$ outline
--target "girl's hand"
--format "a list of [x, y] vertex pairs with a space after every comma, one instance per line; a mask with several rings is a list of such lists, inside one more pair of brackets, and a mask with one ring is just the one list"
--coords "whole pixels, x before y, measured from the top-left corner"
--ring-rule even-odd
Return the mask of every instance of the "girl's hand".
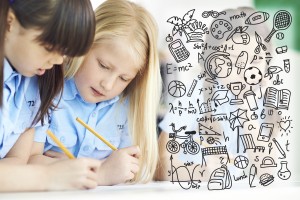
[[140, 151], [139, 147], [135, 146], [124, 148], [113, 152], [110, 156], [103, 161], [99, 168], [98, 173], [98, 185], [113, 185], [127, 182], [134, 178], [136, 173], [139, 171], [139, 162], [138, 158], [140, 157]]
[[91, 189], [97, 187], [97, 170], [100, 164], [100, 161], [92, 159], [86, 158], [78, 158], [80, 159], [64, 160], [59, 161], [47, 166], [47, 172], [45, 173], [46, 177], [46, 184], [47, 182], [46, 189], [49, 190], [63, 190], [86, 189]]

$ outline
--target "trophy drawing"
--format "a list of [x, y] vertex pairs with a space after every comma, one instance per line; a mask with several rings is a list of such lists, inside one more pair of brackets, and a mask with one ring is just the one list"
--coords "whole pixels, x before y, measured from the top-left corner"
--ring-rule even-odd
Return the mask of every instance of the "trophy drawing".
[[246, 85], [241, 83], [242, 82], [233, 82], [229, 84], [227, 84], [227, 88], [235, 95], [235, 99], [231, 99], [230, 104], [231, 105], [239, 105], [244, 103], [243, 100], [244, 99], [238, 99], [238, 95], [240, 94], [243, 89], [245, 89]]

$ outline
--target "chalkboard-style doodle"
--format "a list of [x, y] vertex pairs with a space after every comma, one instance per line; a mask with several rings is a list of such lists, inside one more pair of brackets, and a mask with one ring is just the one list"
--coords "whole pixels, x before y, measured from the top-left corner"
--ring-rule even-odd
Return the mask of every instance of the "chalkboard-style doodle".
[[[213, 137], [209, 136], [207, 139], [207, 143], [211, 145], [213, 144], [218, 145], [220, 145], [222, 143], [220, 142], [218, 137]], [[200, 137], [201, 142], [204, 138], [202, 137]]]
[[286, 151], [288, 151], [289, 153], [290, 149], [289, 151], [289, 146], [290, 144], [288, 139], [285, 145], [286, 147]]
[[270, 123], [262, 123], [260, 127], [260, 128], [257, 140], [260, 141], [268, 142], [270, 139], [273, 132], [274, 124]]
[[189, 52], [184, 45], [180, 39], [178, 39], [174, 41], [168, 45], [170, 51], [172, 55], [177, 63], [181, 62], [185, 60], [189, 57], [190, 53]]
[[281, 109], [285, 109], [288, 110], [289, 108], [290, 98], [291, 94], [290, 90], [286, 89], [278, 90], [276, 88], [272, 87], [268, 87], [266, 90], [264, 98], [263, 104], [265, 107], [269, 107], [273, 108], [277, 110]]
[[212, 10], [210, 11], [204, 11], [202, 14], [202, 16], [203, 18], [207, 18], [211, 16], [211, 17], [216, 18], [220, 16], [218, 15], [226, 15], [226, 11], [219, 12]]
[[283, 157], [279, 159], [285, 159], [286, 158], [286, 154], [279, 143], [276, 139], [277, 138], [273, 138], [272, 140], [276, 146], [280, 153]]
[[283, 118], [278, 122], [276, 123], [278, 123], [280, 128], [281, 128], [280, 131], [284, 130], [282, 131], [286, 132], [290, 132], [289, 128], [294, 128], [292, 127], [291, 127], [291, 123], [292, 119], [291, 121], [290, 116], [288, 117], [286, 116]]
[[256, 41], [258, 45], [257, 46], [254, 50], [254, 53], [259, 54], [260, 52], [261, 47], [264, 52], [265, 50], [266, 52], [267, 48], [262, 42], [262, 39], [261, 38], [257, 33], [255, 30], [255, 35]]
[[272, 79], [274, 74], [278, 74], [279, 72], [283, 71], [281, 67], [277, 66], [271, 66], [269, 67], [268, 68], [266, 74], [264, 75], [265, 79], [267, 77], [269, 77], [269, 80]]
[[[255, 61], [259, 61], [265, 59], [263, 58], [265, 57], [261, 56], [254, 55], [253, 58], [250, 63], [251, 64]], [[267, 64], [269, 61], [270, 60], [267, 61], [266, 59]]]
[[173, 41], [173, 37], [169, 34], [168, 35], [166, 38], [166, 42], [172, 42]]
[[230, 104], [231, 105], [240, 105], [244, 103], [243, 100], [244, 99], [238, 99], [238, 95], [240, 94], [243, 89], [245, 89], [246, 85], [241, 82], [233, 82], [229, 84], [227, 84], [227, 88], [235, 95], [235, 99], [231, 99]]
[[255, 130], [257, 129], [251, 124], [248, 125], [248, 130], [250, 131], [254, 129]]
[[268, 146], [269, 148], [269, 154], [271, 154], [272, 148], [273, 150], [272, 143], [273, 142], [269, 142]]
[[291, 174], [291, 172], [287, 167], [288, 162], [286, 161], [281, 161], [281, 167], [277, 174], [278, 174], [278, 177], [283, 180], [286, 180], [290, 178]]
[[252, 25], [256, 25], [264, 22], [268, 20], [269, 16], [269, 13], [260, 11], [253, 13], [245, 20], [245, 24]]
[[[169, 137], [173, 139], [169, 141], [168, 142], [166, 146], [168, 151], [173, 154], [178, 153], [180, 149], [180, 147], [184, 149], [183, 153], [186, 154], [188, 153], [192, 155], [196, 155], [200, 150], [200, 145], [193, 140], [193, 135], [196, 134], [196, 131], [187, 131], [185, 132], [186, 136], [171, 135], [170, 133]], [[180, 145], [175, 139], [177, 138], [182, 139], [184, 139], [184, 143], [183, 141]], [[173, 138], [171, 137], [174, 136]]]
[[194, 79], [191, 85], [187, 95], [189, 97], [191, 97], [192, 94], [198, 81], [195, 79]]
[[278, 47], [275, 49], [277, 54], [281, 54], [286, 53], [288, 49], [287, 45], [283, 45], [285, 46]]
[[253, 120], [257, 120], [258, 118], [258, 116], [254, 111], [252, 115], [251, 116], [252, 121]]
[[261, 175], [260, 178], [260, 184], [263, 186], [267, 186], [271, 184], [274, 180], [274, 176], [267, 173], [265, 173]]
[[[175, 128], [175, 124], [173, 123], [169, 126], [172, 126], [173, 133], [169, 133], [169, 138], [171, 138], [171, 140], [167, 142], [166, 147], [169, 152], [173, 154], [179, 153], [180, 147], [184, 149], [184, 152], [182, 153], [188, 153], [192, 155], [193, 155], [197, 154], [200, 150], [200, 145], [193, 140], [193, 135], [197, 134], [196, 133], [196, 131], [187, 131], [185, 132], [186, 136], [180, 136], [176, 134], [187, 127], [185, 126], [184, 126], [177, 130]], [[180, 139], [184, 139], [184, 143], [183, 141], [180, 145], [176, 140], [176, 138]]]
[[180, 81], [174, 80], [175, 81], [171, 81], [168, 86], [168, 91], [171, 96], [176, 97], [180, 97], [184, 96], [184, 95], [186, 92], [186, 88], [184, 84]]
[[289, 73], [290, 71], [290, 59], [285, 59], [283, 60], [284, 62], [284, 69], [286, 73]]
[[223, 104], [228, 102], [229, 100], [228, 95], [227, 97], [228, 91], [229, 90], [217, 90], [213, 95], [211, 98], [211, 101], [213, 101], [215, 105], [215, 107], [217, 107]]
[[244, 156], [240, 155], [236, 157], [234, 161], [234, 165], [238, 168], [240, 169], [244, 169], [248, 166], [249, 162], [248, 158]]
[[201, 54], [203, 53], [198, 53], [198, 62], [199, 64], [202, 59], [204, 62], [204, 59], [202, 55]]
[[236, 44], [240, 44], [247, 45], [250, 41], [250, 37], [248, 33], [246, 32], [245, 32], [248, 28], [248, 26], [243, 26], [245, 27], [239, 26], [235, 28], [229, 35], [226, 40], [227, 41], [232, 38], [232, 41]]
[[173, 16], [166, 21], [174, 25], [172, 32], [172, 33], [174, 37], [178, 32], [181, 37], [183, 32], [185, 34], [187, 38], [187, 42], [203, 42], [202, 38], [204, 33], [205, 34], [208, 33], [208, 29], [206, 26], [206, 24], [203, 24], [200, 20], [199, 22], [195, 19], [193, 19], [193, 15], [195, 11], [195, 9], [193, 9], [189, 11], [182, 17], [184, 18], [180, 18], [176, 16]]
[[[248, 105], [251, 111], [254, 111], [258, 109], [257, 103], [255, 98], [256, 94], [252, 91], [252, 85], [251, 87], [250, 85], [251, 89], [247, 91], [244, 93], [243, 98], [247, 100]], [[252, 116], [251, 114], [251, 119], [256, 119], [254, 118], [258, 116]]]
[[202, 38], [204, 33], [208, 33], [208, 27], [207, 29], [206, 24], [202, 24], [202, 23], [200, 20], [199, 22], [195, 21], [189, 25], [188, 28], [190, 28], [186, 31], [185, 29], [184, 32], [185, 33], [187, 40], [187, 42], [204, 42]]
[[232, 68], [232, 62], [230, 58], [229, 59], [230, 54], [226, 52], [216, 51], [218, 52], [214, 52], [207, 56], [207, 57], [204, 64], [205, 70], [208, 76], [210, 76], [210, 78], [206, 78], [205, 80], [209, 82], [214, 84], [218, 84], [218, 82], [214, 80], [217, 78], [223, 78], [227, 77], [231, 74]]
[[209, 191], [210, 190], [219, 190], [230, 189], [232, 186], [232, 181], [231, 176], [229, 170], [228, 170], [226, 165], [222, 165], [221, 167], [214, 170], [211, 175], [207, 186]]
[[199, 135], [208, 135], [221, 136], [221, 134], [213, 130], [211, 129], [213, 128], [209, 128], [200, 123], [198, 123], [199, 127]]
[[226, 145], [224, 146], [220, 146], [210, 147], [206, 147], [201, 149], [202, 153], [202, 163], [201, 168], [203, 165], [204, 162], [206, 167], [206, 165], [205, 156], [209, 156], [216, 155], [226, 154], [227, 156], [227, 162], [231, 162], [230, 161]]
[[267, 157], [264, 157], [260, 166], [262, 168], [277, 167], [277, 164], [276, 164], [274, 159], [271, 157], [269, 156], [265, 156]]
[[244, 75], [244, 79], [247, 84], [251, 85], [255, 85], [259, 84], [262, 80], [262, 74], [260, 70], [256, 67], [249, 67], [249, 68], [245, 70]]
[[259, 99], [261, 99], [263, 95], [262, 94], [261, 86], [259, 87], [260, 93], [259, 91], [260, 94], [258, 98]]
[[265, 109], [262, 109], [261, 114], [260, 115], [261, 119], [265, 119], [266, 118]]
[[281, 32], [280, 32], [276, 34], [276, 38], [280, 40], [284, 39], [284, 34]]
[[210, 104], [210, 99], [208, 99], [207, 103], [204, 102], [200, 105], [199, 99], [197, 99], [197, 102], [199, 110], [199, 114], [202, 114], [210, 112], [216, 111], [216, 109], [212, 109], [211, 102]]
[[239, 68], [237, 70], [237, 74], [241, 74], [240, 73], [243, 68], [244, 70], [247, 64], [248, 58], [248, 53], [245, 51], [241, 51], [241, 52], [238, 57], [236, 61], [235, 66], [235, 67]]
[[249, 178], [249, 186], [252, 187], [257, 187], [252, 185], [255, 177], [257, 174], [257, 168], [254, 163], [253, 165], [252, 163], [251, 169], [250, 167]]
[[[187, 166], [183, 166], [175, 167], [173, 164], [172, 159], [173, 161], [173, 157], [171, 154], [170, 159], [171, 165], [171, 169], [169, 172], [168, 170], [169, 174], [168, 176], [171, 176], [171, 181], [174, 185], [174, 182], [178, 182], [181, 188], [187, 190], [191, 188], [199, 189], [200, 187], [201, 180], [195, 180], [194, 177], [195, 173], [199, 171], [195, 169], [200, 166], [199, 165], [199, 164], [195, 166], [191, 173]], [[180, 174], [185, 174], [188, 176], [188, 180], [180, 180]], [[199, 173], [201, 173], [200, 171]], [[175, 178], [174, 176], [175, 174]]]
[[271, 60], [273, 57], [272, 57], [270, 52], [266, 52], [265, 55], [266, 55], [265, 58], [267, 65], [269, 65]]
[[244, 147], [244, 149], [243, 153], [247, 152], [246, 151], [246, 150], [251, 149], [253, 149], [255, 153], [256, 151], [256, 150], [264, 152], [265, 148], [264, 146], [256, 146], [253, 139], [252, 134], [245, 134], [240, 136]]
[[222, 19], [217, 19], [219, 20], [216, 20], [212, 23], [211, 28], [211, 33], [214, 38], [219, 40], [223, 38], [225, 33], [232, 30], [233, 28], [231, 24], [231, 23], [226, 20]]
[[276, 78], [273, 82], [273, 85], [278, 85], [283, 84], [283, 79], [280, 79], [279, 77], [279, 73], [278, 75], [277, 73]]
[[230, 121], [230, 127], [233, 131], [236, 128], [240, 127], [244, 127], [244, 123], [250, 120], [248, 119], [247, 114], [247, 110], [242, 109], [238, 108], [236, 111], [230, 112], [229, 123]]
[[180, 146], [178, 142], [176, 141], [175, 140], [178, 132], [179, 132], [186, 129], [186, 126], [180, 127], [180, 128], [176, 130], [175, 128], [175, 124], [173, 123], [171, 123], [170, 126], [172, 127], [173, 133], [169, 133], [169, 138], [172, 138], [172, 140], [170, 140], [174, 142], [168, 142], [166, 146], [167, 146], [167, 150], [171, 153], [178, 153], [180, 149]]
[[191, 9], [193, 10], [188, 11], [183, 17], [182, 19], [176, 16], [174, 16], [168, 19], [167, 22], [168, 22], [174, 25], [172, 33], [173, 36], [177, 34], [178, 33], [179, 33], [181, 37], [183, 32], [183, 31], [185, 27], [183, 26], [186, 26], [192, 19], [195, 9]]
[[247, 116], [247, 110], [245, 110], [238, 108], [236, 111], [232, 112], [230, 112], [229, 123], [230, 121], [230, 126], [233, 131], [237, 128], [237, 153], [239, 153], [239, 127], [241, 127], [243, 128], [245, 122], [249, 120]]
[[291, 24], [292, 20], [292, 16], [291, 15], [288, 11], [284, 10], [278, 10], [280, 11], [276, 12], [273, 18], [273, 27], [269, 35], [265, 38], [265, 42], [269, 42], [273, 35], [279, 30], [284, 30], [288, 28]]

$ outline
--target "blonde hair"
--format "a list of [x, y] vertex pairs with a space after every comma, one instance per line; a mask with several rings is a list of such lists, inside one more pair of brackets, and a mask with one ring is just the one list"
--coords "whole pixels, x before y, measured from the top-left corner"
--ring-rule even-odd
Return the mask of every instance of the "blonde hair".
[[[141, 66], [140, 71], [124, 91], [121, 98], [129, 97], [129, 112], [128, 116], [129, 120], [128, 125], [134, 144], [140, 147], [142, 155], [140, 159], [141, 165], [141, 169], [135, 178], [135, 182], [147, 182], [152, 180], [157, 166], [158, 154], [157, 131], [156, 123], [158, 106], [161, 93], [161, 80], [157, 47], [157, 26], [151, 15], [142, 7], [134, 3], [124, 0], [107, 0], [97, 8], [95, 12], [96, 18], [96, 32], [93, 46], [98, 45], [104, 40], [112, 40], [119, 38], [129, 41], [128, 50], [136, 61]], [[66, 72], [66, 76], [69, 77], [73, 76], [82, 63], [84, 58], [82, 57], [71, 60], [72, 69]], [[74, 70], [74, 65], [78, 68]]]

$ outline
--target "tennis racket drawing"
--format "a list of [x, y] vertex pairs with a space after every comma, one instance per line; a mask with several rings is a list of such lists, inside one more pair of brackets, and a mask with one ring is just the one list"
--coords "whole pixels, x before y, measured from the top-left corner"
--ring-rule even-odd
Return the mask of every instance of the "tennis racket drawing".
[[279, 10], [279, 11], [275, 13], [273, 20], [273, 27], [271, 31], [267, 37], [266, 37], [264, 41], [267, 42], [269, 42], [273, 35], [279, 30], [284, 30], [288, 28], [291, 24], [292, 20], [292, 18], [291, 14], [287, 11], [283, 10]]

